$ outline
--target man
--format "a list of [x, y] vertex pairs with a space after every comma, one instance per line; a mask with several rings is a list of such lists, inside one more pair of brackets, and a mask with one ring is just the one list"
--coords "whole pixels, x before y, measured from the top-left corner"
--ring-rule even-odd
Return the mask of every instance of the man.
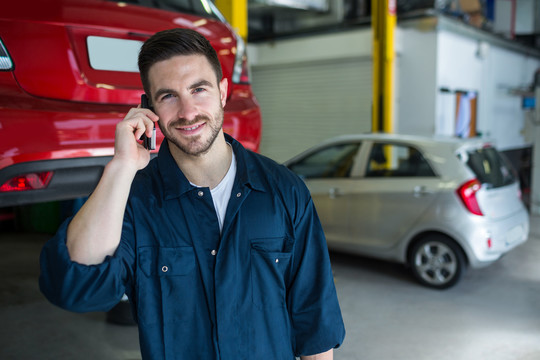
[[[116, 304], [125, 292], [128, 296], [139, 327], [141, 351], [144, 359], [241, 359], [288, 360], [298, 356], [304, 359], [333, 359], [332, 349], [342, 343], [345, 332], [336, 294], [324, 236], [310, 196], [302, 181], [285, 168], [262, 156], [249, 152], [221, 130], [228, 83], [222, 74], [216, 53], [205, 38], [193, 30], [175, 29], [158, 33], [145, 42], [139, 56], [140, 79], [154, 109], [133, 108], [117, 126], [114, 157], [106, 167], [97, 188], [74, 218], [64, 224], [42, 251], [40, 287], [52, 303], [73, 311], [107, 310]], [[157, 158], [151, 161], [147, 150], [137, 141], [144, 133], [150, 136], [154, 122], [158, 121], [165, 138]]]

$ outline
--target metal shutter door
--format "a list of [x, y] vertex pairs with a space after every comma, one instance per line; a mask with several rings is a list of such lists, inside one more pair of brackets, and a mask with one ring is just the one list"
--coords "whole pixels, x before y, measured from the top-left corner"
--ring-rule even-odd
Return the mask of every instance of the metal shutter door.
[[263, 128], [260, 152], [279, 162], [285, 161], [289, 158], [329, 137], [345, 134], [367, 132], [371, 130], [372, 64], [371, 59], [357, 57], [307, 63], [253, 67], [252, 72], [252, 87], [261, 107], [263, 122]]

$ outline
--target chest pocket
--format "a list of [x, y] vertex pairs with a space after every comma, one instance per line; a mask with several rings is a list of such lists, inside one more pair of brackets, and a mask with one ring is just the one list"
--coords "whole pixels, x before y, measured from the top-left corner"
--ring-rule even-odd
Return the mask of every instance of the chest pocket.
[[255, 306], [263, 310], [270, 308], [281, 308], [286, 306], [286, 292], [287, 276], [291, 260], [291, 248], [289, 239], [285, 238], [262, 238], [262, 239], [251, 239], [251, 274], [252, 300]]
[[141, 272], [137, 279], [137, 314], [140, 323], [149, 325], [158, 322], [162, 319], [166, 323], [188, 321], [188, 317], [196, 305], [195, 297], [192, 290], [196, 288], [196, 262], [194, 250], [191, 246], [185, 247], [143, 247], [138, 249], [139, 268]]
[[174, 247], [170, 248], [162, 247], [145, 247], [139, 249], [139, 264], [142, 271], [146, 276], [174, 276], [185, 275], [191, 272], [195, 267], [195, 256], [193, 248], [189, 246], [184, 247]]

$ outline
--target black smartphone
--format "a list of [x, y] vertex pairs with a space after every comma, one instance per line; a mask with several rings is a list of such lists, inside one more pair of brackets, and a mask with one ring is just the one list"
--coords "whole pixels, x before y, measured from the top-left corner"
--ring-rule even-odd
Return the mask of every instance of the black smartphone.
[[[149, 150], [155, 150], [156, 148], [156, 131], [155, 124], [154, 122], [153, 132], [152, 130], [152, 135], [150, 138], [145, 135], [147, 134], [143, 134], [141, 138], [144, 147]], [[151, 111], [155, 111], [153, 109], [149, 104], [148, 98], [146, 94], [142, 94], [141, 97], [141, 107], [143, 108], [150, 109]]]

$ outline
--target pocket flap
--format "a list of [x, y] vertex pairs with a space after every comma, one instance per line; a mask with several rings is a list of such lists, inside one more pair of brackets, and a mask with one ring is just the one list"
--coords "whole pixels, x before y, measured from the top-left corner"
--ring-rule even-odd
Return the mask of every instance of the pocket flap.
[[195, 268], [195, 257], [193, 247], [186, 247], [161, 248], [153, 247], [145, 247], [139, 248], [139, 265], [144, 274], [148, 276], [169, 276], [184, 275], [189, 273]]
[[251, 248], [257, 250], [261, 252], [274, 253], [288, 253], [292, 251], [292, 242], [286, 237], [276, 237], [274, 238], [263, 238], [251, 239]]

